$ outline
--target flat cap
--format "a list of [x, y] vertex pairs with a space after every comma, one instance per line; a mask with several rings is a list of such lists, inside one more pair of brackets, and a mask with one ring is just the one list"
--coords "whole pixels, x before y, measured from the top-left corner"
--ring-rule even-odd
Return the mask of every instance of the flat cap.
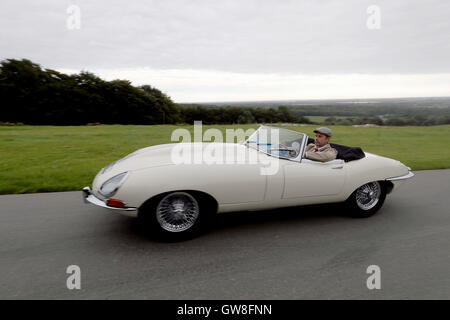
[[329, 137], [332, 137], [332, 132], [329, 128], [325, 127], [321, 127], [316, 129], [312, 132], [316, 133], [320, 133], [325, 135]]

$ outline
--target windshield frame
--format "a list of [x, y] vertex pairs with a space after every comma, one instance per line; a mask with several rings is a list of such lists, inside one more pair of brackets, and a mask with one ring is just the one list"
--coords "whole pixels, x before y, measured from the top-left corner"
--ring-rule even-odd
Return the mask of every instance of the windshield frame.
[[[250, 148], [251, 148], [269, 156], [270, 156], [274, 157], [278, 159], [282, 159], [296, 162], [300, 163], [304, 153], [306, 145], [307, 140], [308, 142], [308, 137], [305, 133], [287, 129], [283, 128], [276, 127], [264, 125], [260, 125], [258, 129], [252, 134], [248, 137], [248, 139], [243, 142], [243, 144]], [[251, 144], [247, 142], [250, 141], [253, 136], [257, 134], [257, 132], [261, 130], [260, 129], [265, 127], [268, 128], [288, 131], [296, 134], [303, 135], [301, 144], [298, 153], [295, 158], [293, 158], [282, 156], [267, 152], [265, 150], [252, 146], [251, 145]]]

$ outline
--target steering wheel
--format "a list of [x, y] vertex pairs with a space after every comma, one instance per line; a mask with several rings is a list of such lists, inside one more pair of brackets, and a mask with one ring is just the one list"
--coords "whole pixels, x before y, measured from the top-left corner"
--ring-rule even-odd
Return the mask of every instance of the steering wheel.
[[278, 148], [274, 148], [270, 150], [271, 152], [274, 151], [288, 151], [290, 157], [295, 157], [297, 153], [295, 149], [291, 147], [288, 147], [280, 143]]

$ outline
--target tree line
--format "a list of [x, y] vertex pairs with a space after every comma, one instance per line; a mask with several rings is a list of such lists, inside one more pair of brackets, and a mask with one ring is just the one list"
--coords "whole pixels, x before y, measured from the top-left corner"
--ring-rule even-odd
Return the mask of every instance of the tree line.
[[207, 107], [199, 105], [190, 105], [181, 107], [181, 115], [185, 123], [192, 123], [196, 120], [201, 119], [204, 124], [226, 124], [233, 123], [238, 124], [261, 123], [312, 123], [309, 119], [298, 114], [294, 115], [289, 108], [282, 106], [275, 108], [261, 108], [239, 107], [228, 106], [226, 107]]
[[206, 124], [222, 124], [266, 122], [308, 122], [308, 120], [300, 115], [295, 115], [286, 107], [271, 108], [267, 109], [238, 107], [220, 108], [210, 108], [198, 105], [183, 107], [173, 102], [169, 96], [157, 89], [149, 85], [135, 87], [127, 80], [106, 81], [92, 73], [84, 71], [77, 74], [68, 75], [51, 69], [42, 69], [41, 66], [29, 60], [5, 59], [0, 64], [0, 95], [2, 102], [0, 122], [7, 123], [21, 123], [33, 125], [85, 125], [91, 123], [114, 124], [166, 124], [187, 123], [191, 124], [196, 120], [201, 120]]
[[78, 74], [67, 75], [54, 70], [44, 69], [27, 59], [19, 60], [10, 59], [0, 62], [0, 94], [2, 101], [1, 122], [19, 122], [36, 125], [81, 125], [89, 123], [122, 124], [140, 124], [175, 123], [179, 118], [179, 107], [166, 95], [159, 90], [148, 85], [137, 87], [132, 86], [130, 82], [125, 80], [106, 81], [91, 73], [82, 71]]

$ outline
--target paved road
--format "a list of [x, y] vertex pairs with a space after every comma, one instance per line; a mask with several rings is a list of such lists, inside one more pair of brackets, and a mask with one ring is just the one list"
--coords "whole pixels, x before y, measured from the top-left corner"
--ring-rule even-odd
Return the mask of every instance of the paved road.
[[[80, 192], [73, 192], [0, 196], [0, 299], [286, 299], [450, 299], [450, 170], [418, 171], [415, 178], [390, 195], [381, 211], [370, 219], [352, 219], [334, 212], [335, 206], [302, 207], [262, 212], [225, 214], [219, 217], [211, 231], [198, 238], [180, 243], [159, 243], [148, 237], [135, 219], [125, 217], [82, 203]], [[81, 269], [81, 290], [67, 290], [66, 285], [66, 267], [77, 264]], [[368, 265], [378, 265], [381, 269], [381, 290], [368, 290], [366, 285]]]

